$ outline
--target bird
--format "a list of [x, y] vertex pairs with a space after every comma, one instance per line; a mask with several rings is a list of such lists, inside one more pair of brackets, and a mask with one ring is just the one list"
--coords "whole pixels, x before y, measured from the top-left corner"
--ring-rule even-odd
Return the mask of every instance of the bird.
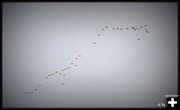
[[93, 42], [93, 44], [96, 44], [96, 42]]

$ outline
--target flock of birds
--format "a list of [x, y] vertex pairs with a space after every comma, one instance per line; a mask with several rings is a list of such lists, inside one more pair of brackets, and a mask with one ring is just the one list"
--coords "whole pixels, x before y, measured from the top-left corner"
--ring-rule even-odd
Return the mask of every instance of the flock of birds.
[[[118, 30], [123, 31], [127, 30], [136, 31], [144, 30], [145, 33], [149, 33], [148, 26], [146, 25], [143, 25], [135, 27], [130, 27], [120, 28], [118, 27], [114, 28], [116, 27], [111, 28], [107, 26], [106, 26], [100, 30], [104, 31], [109, 29], [114, 30]], [[70, 65], [65, 68], [60, 69], [59, 71], [55, 71], [52, 73], [45, 76], [43, 77], [46, 79], [48, 79], [54, 76], [59, 76], [66, 77], [65, 71], [66, 71], [74, 67], [75, 67], [79, 66], [74, 62], [72, 62], [68, 64]], [[38, 91], [39, 91], [39, 90], [42, 86], [42, 84], [38, 84], [38, 85], [37, 87], [30, 90], [24, 92], [25, 95], [29, 95], [34, 93]], [[81, 54], [77, 55], [74, 59], [75, 60], [81, 60], [79, 59], [83, 56]], [[94, 45], [98, 43], [95, 41], [92, 42], [93, 46]], [[64, 86], [67, 84], [64, 82], [62, 82], [61, 85]], [[97, 34], [97, 36], [102, 36], [102, 34]], [[140, 40], [138, 37], [137, 40]]]

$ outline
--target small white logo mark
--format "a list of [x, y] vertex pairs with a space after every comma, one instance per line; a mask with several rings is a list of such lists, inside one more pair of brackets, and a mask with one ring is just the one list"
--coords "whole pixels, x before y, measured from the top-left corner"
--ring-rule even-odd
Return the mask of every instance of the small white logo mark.
[[168, 101], [168, 104], [171, 104], [171, 107], [174, 107], [175, 104], [177, 104], [177, 101], [174, 101], [174, 98], [171, 98], [171, 101]]

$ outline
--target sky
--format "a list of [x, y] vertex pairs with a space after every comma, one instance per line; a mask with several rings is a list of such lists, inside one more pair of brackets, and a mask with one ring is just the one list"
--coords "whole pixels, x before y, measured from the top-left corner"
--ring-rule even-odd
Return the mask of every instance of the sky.
[[3, 46], [3, 72], [2, 76], [3, 86], [3, 107], [18, 108], [84, 108], [132, 108], [136, 107], [143, 108], [157, 107], [158, 103], [165, 103], [165, 95], [177, 95], [177, 78], [178, 74], [177, 67], [177, 47], [178, 43], [177, 28], [178, 24], [177, 19], [177, 3], [130, 3], [122, 2], [106, 3], [85, 3], [81, 2], [75, 3], [34, 3], [3, 3], [3, 36], [2, 40]]

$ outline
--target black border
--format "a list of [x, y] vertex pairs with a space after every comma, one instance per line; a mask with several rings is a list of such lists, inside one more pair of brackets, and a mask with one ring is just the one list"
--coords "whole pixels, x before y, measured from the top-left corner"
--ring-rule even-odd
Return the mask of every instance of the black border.
[[[140, 3], [147, 3], [151, 2], [156, 3], [177, 3], [177, 11], [178, 25], [177, 27], [178, 31], [177, 35], [178, 35], [177, 37], [179, 37], [179, 8], [179, 4], [178, 0], [173, 0], [165, 1], [161, 0], [157, 1], [145, 1], [141, 0], [135, 1], [131, 0], [133, 1], [123, 0], [119, 1], [113, 0], [108, 1], [104, 0], [89, 0], [91, 1], [87, 0], [86, 1], [80, 0], [75, 1], [73, 0], [44, 0], [40, 1], [42, 0], [2, 0], [0, 6], [1, 6], [0, 10], [1, 8], [1, 30], [2, 28], [3, 30], [2, 22], [3, 24], [3, 19], [2, 21], [3, 15], [3, 3], [25, 3], [32, 2], [36, 3], [38, 2], [43, 3], [45, 2], [50, 3], [54, 3], [59, 2], [57, 3], [66, 2], [95, 2], [104, 3], [102, 2], [112, 3], [116, 2], [120, 3], [124, 2], [131, 3], [135, 2]], [[168, 108], [167, 107], [163, 108], [34, 108], [36, 107], [28, 108], [13, 108], [9, 107], [11, 108], [5, 107], [3, 108], [3, 96], [2, 92], [3, 94], [2, 88], [3, 90], [2, 85], [3, 87], [2, 82], [3, 84], [2, 79], [3, 75], [2, 77], [3, 72], [2, 68], [3, 64], [2, 64], [3, 57], [1, 57], [1, 65], [2, 63], [1, 69], [1, 75], [0, 73], [1, 80], [0, 78], [1, 86], [0, 84], [1, 89], [0, 94], [1, 92], [0, 98], [1, 100], [0, 105], [1, 109], [125, 109], [125, 110], [136, 109], [140, 110], [144, 109], [151, 110], [153, 109], [158, 110], [162, 110], [160, 109], [164, 110]], [[179, 65], [179, 38], [177, 38], [178, 40], [177, 39], [178, 48], [177, 49], [178, 53], [177, 51], [178, 57], [178, 62], [177, 66], [178, 70], [177, 85], [178, 86], [177, 89], [178, 89], [177, 91], [178, 95], [180, 94], [179, 85], [179, 67], [178, 69]], [[2, 30], [1, 31], [1, 39], [0, 39], [2, 44], [1, 45], [1, 53], [2, 51], [1, 55], [4, 56], [2, 55], [3, 51], [3, 47], [2, 49], [3, 44], [2, 40], [3, 40], [2, 34]], [[178, 105], [179, 107], [179, 103], [180, 103], [179, 101]]]

